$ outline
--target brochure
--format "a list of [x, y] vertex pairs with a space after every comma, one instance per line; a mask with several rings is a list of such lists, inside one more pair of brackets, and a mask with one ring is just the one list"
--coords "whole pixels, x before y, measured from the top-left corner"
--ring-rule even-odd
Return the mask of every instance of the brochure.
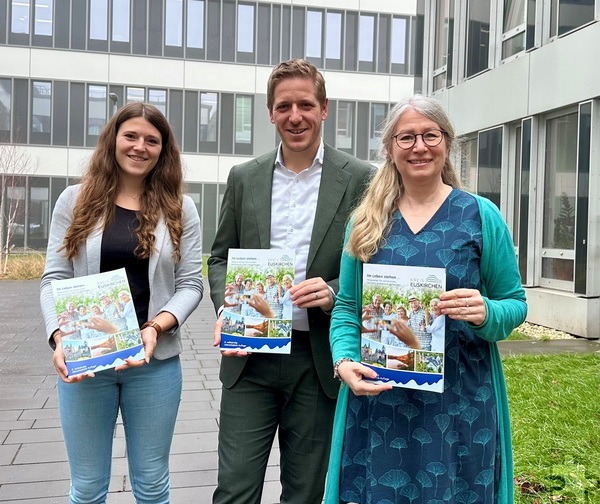
[[[361, 362], [377, 372], [376, 383], [389, 383], [397, 387], [440, 392], [444, 391], [445, 316], [441, 314], [436, 315], [431, 307], [435, 305], [439, 296], [445, 289], [446, 270], [441, 268], [418, 267], [375, 264], [364, 264], [363, 271]], [[414, 341], [413, 333], [419, 342], [420, 350], [406, 345], [405, 341]]]
[[73, 376], [113, 368], [124, 363], [125, 359], [143, 360], [145, 356], [139, 327], [125, 269], [121, 269], [82, 277], [52, 281], [52, 287], [59, 328], [62, 333], [62, 343], [69, 376]]
[[289, 354], [291, 350], [292, 316], [292, 304], [288, 290], [294, 283], [295, 267], [295, 252], [289, 249], [229, 249], [220, 350], [236, 349], [258, 353], [270, 353]]

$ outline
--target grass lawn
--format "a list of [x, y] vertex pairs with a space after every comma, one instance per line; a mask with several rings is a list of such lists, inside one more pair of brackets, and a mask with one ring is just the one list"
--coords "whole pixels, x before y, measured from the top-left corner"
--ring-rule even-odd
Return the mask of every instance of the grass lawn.
[[26, 253], [10, 254], [8, 258], [7, 269], [6, 275], [2, 274], [4, 263], [2, 260], [2, 268], [0, 268], [0, 279], [16, 280], [39, 279], [43, 273], [45, 261], [45, 254], [40, 252], [28, 252]]
[[515, 502], [520, 504], [581, 503], [600, 503], [600, 354], [561, 354], [548, 356], [510, 356], [503, 359], [511, 411], [516, 489]]

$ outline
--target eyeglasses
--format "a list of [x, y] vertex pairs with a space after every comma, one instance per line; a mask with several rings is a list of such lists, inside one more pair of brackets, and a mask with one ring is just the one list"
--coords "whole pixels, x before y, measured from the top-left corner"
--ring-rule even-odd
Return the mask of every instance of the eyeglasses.
[[410, 149], [416, 144], [417, 137], [421, 136], [423, 142], [429, 147], [434, 147], [440, 144], [446, 132], [438, 129], [430, 129], [421, 134], [406, 133], [402, 133], [392, 136], [395, 140], [398, 147], [405, 150]]

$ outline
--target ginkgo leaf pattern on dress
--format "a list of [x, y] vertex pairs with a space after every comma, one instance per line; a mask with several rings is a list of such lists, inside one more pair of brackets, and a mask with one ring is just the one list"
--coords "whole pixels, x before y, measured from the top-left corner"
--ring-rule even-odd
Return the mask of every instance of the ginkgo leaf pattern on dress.
[[[343, 451], [344, 465], [340, 481], [340, 501], [364, 504], [412, 503], [439, 504], [497, 503], [497, 491], [494, 478], [499, 466], [497, 415], [488, 343], [476, 336], [466, 323], [446, 318], [445, 388], [443, 394], [399, 388], [369, 398], [350, 395]], [[455, 188], [446, 201], [420, 232], [413, 233], [397, 211], [394, 215], [390, 231], [371, 261], [378, 264], [393, 264], [447, 268], [446, 289], [465, 288], [481, 289], [479, 263], [482, 246], [482, 229], [477, 202], [472, 196]], [[354, 500], [344, 499], [351, 495]]]

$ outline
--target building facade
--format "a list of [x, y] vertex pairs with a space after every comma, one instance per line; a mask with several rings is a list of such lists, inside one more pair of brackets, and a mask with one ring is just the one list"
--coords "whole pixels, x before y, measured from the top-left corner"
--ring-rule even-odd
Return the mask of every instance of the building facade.
[[184, 156], [188, 192], [196, 203], [202, 219], [204, 251], [209, 251], [217, 228], [218, 209], [230, 167], [274, 148], [278, 142], [266, 108], [266, 83], [273, 65], [292, 57], [305, 57], [324, 71], [329, 99], [329, 117], [324, 126], [325, 142], [364, 159], [373, 159], [379, 136], [379, 124], [392, 102], [413, 92], [417, 40], [416, 1], [402, 2], [401, 6], [393, 0], [351, 0], [262, 2], [233, 0], [10, 0], [0, 3], [0, 143], [22, 147], [30, 156], [34, 168], [3, 184], [2, 198], [6, 207], [19, 203], [13, 242], [17, 247], [45, 248], [51, 213], [58, 194], [69, 184], [77, 182], [104, 124], [119, 106], [134, 100], [148, 101], [163, 111], [169, 120]]
[[480, 1], [440, 0], [435, 2], [419, 1], [418, 10], [424, 17], [423, 92], [434, 96], [443, 103], [455, 125], [462, 142], [456, 165], [467, 188], [488, 197], [499, 206], [511, 229], [529, 304], [528, 321], [596, 339], [600, 336], [600, 38], [600, 0], [484, 0]]

